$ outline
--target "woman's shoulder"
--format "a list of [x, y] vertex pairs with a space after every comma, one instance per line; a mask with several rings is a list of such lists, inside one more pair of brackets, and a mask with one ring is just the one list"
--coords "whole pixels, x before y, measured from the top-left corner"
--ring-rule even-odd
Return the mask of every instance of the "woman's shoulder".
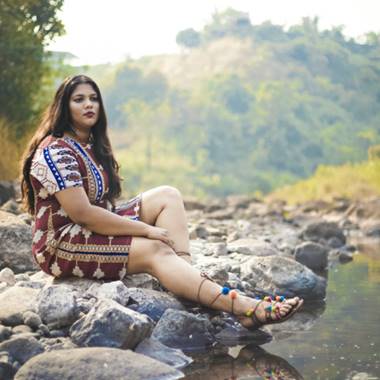
[[66, 148], [72, 149], [70, 145], [66, 140], [64, 137], [57, 137], [50, 135], [49, 135], [42, 140], [38, 146], [38, 149], [50, 148], [51, 149], [58, 149], [63, 148], [68, 149]]

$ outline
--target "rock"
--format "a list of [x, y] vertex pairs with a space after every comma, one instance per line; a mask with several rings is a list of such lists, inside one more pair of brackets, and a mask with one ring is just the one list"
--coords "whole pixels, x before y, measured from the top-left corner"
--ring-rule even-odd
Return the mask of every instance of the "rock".
[[339, 254], [338, 258], [341, 263], [345, 263], [349, 262], [353, 260], [353, 254], [352, 252], [344, 251], [340, 251]]
[[251, 282], [258, 294], [268, 294], [273, 295], [277, 294], [289, 297], [297, 296], [308, 299], [320, 299], [325, 297], [326, 289], [326, 280], [318, 276], [305, 266], [289, 258], [272, 256], [266, 257], [253, 257], [242, 265], [241, 270], [243, 280]]
[[17, 287], [16, 286], [9, 288], [0, 294], [0, 321], [6, 325], [15, 326], [24, 323], [23, 314], [26, 311], [35, 309], [35, 304], [39, 291], [34, 289]]
[[33, 337], [27, 337], [15, 336], [8, 340], [0, 343], [0, 352], [4, 351], [8, 352], [11, 358], [12, 362], [16, 361], [22, 364], [24, 363], [34, 356], [38, 355], [44, 351], [43, 346]]
[[10, 199], [15, 197], [16, 196], [14, 186], [12, 182], [8, 181], [0, 181], [0, 205], [2, 205]]
[[296, 247], [295, 252], [295, 260], [313, 270], [321, 270], [327, 268], [328, 259], [327, 261], [328, 254], [328, 250], [326, 247], [314, 242], [304, 242]]
[[343, 246], [344, 244], [340, 239], [334, 236], [327, 240], [327, 245], [332, 248], [339, 248]]
[[78, 346], [73, 343], [70, 338], [62, 337], [58, 337], [60, 338], [41, 338], [40, 341], [46, 352], [65, 349], [69, 349], [78, 348]]
[[187, 197], [185, 198], [184, 199], [184, 204], [186, 211], [200, 210], [204, 210], [206, 206], [206, 205], [200, 202], [197, 199], [193, 198]]
[[43, 288], [44, 286], [44, 284], [40, 282], [34, 281], [20, 281], [15, 284], [16, 287], [26, 287], [34, 289], [38, 289], [39, 290]]
[[20, 273], [16, 275], [15, 274], [15, 278], [17, 282], [24, 281], [31, 281], [31, 280], [30, 276], [26, 273]]
[[88, 314], [84, 316], [72, 325], [70, 331], [70, 335], [73, 342], [80, 346], [95, 346], [125, 348], [133, 348], [141, 341], [145, 338], [150, 335], [153, 325], [150, 319], [146, 316], [122, 306], [115, 301], [102, 299], [98, 301]]
[[36, 269], [37, 267], [33, 260], [31, 250], [32, 238], [31, 227], [12, 214], [4, 211], [0, 211], [0, 269], [3, 268], [8, 267], [17, 273]]
[[5, 282], [7, 285], [12, 286], [16, 283], [16, 279], [13, 271], [9, 268], [5, 268], [0, 271], [0, 282]]
[[212, 252], [215, 256], [224, 256], [228, 254], [227, 246], [226, 243], [222, 242], [218, 242], [216, 243], [208, 244], [208, 246]]
[[345, 236], [341, 228], [337, 224], [333, 222], [320, 221], [318, 222], [311, 223], [302, 230], [301, 234], [302, 240], [309, 240], [315, 242], [319, 242], [323, 240], [327, 242], [329, 239], [334, 237], [341, 241], [341, 246], [345, 244], [346, 240]]
[[167, 347], [157, 340], [150, 338], [149, 339], [145, 339], [136, 347], [135, 352], [148, 356], [159, 361], [167, 364], [177, 369], [180, 369], [184, 368], [194, 361], [192, 358], [184, 354], [181, 350], [173, 348]]
[[5, 340], [9, 339], [9, 338], [12, 334], [12, 330], [11, 328], [0, 325], [0, 342], [1, 342]]
[[8, 353], [6, 352], [0, 352], [0, 379], [3, 380], [13, 380], [16, 370], [12, 365], [12, 363]]
[[155, 327], [152, 334], [152, 338], [156, 339], [167, 346], [175, 348], [190, 350], [196, 350], [208, 348], [214, 344], [215, 340], [212, 334], [212, 326], [209, 320], [202, 316], [197, 316], [186, 311], [167, 309]]
[[30, 333], [34, 331], [28, 326], [26, 325], [18, 325], [14, 327], [13, 326], [12, 332], [15, 336], [15, 334], [19, 334]]
[[365, 236], [370, 237], [376, 237], [380, 238], [380, 221], [375, 220], [371, 220], [364, 223], [362, 227], [363, 227], [363, 231]]
[[138, 312], [144, 314], [148, 315], [153, 321], [157, 322], [161, 317], [167, 309], [185, 310], [185, 307], [173, 296], [167, 293], [149, 289], [129, 288], [130, 301], [133, 302], [128, 305], [129, 308]]
[[205, 227], [200, 225], [196, 225], [198, 226], [194, 226], [189, 229], [189, 236], [191, 240], [199, 238], [202, 239], [207, 239], [207, 238], [209, 235], [209, 233]]
[[208, 219], [220, 220], [224, 220], [233, 219], [235, 214], [235, 209], [231, 207], [228, 207], [228, 208], [220, 210], [218, 210], [208, 213], [207, 216]]
[[80, 378], [84, 378], [94, 380], [108, 380], [112, 379], [125, 380], [175, 380], [183, 377], [183, 373], [165, 364], [143, 355], [135, 353], [129, 350], [127, 351], [114, 348], [96, 348], [81, 348], [65, 350], [64, 355], [59, 351], [46, 352], [32, 359], [19, 369], [14, 380], [30, 380], [34, 379], [43, 380], [71, 380]]
[[13, 214], [18, 215], [22, 212], [20, 208], [20, 206], [14, 199], [10, 199], [2, 205], [0, 209], [3, 211], [8, 212]]
[[37, 311], [43, 322], [51, 328], [57, 328], [70, 325], [78, 318], [78, 308], [76, 298], [69, 286], [59, 285], [51, 285], [44, 288], [39, 294], [37, 304]]
[[111, 282], [102, 284], [101, 286], [97, 286], [97, 284], [89, 289], [86, 294], [91, 295], [99, 299], [111, 299], [115, 301], [124, 306], [128, 303], [129, 297], [129, 291], [127, 287], [120, 281], [113, 281]]
[[23, 316], [24, 324], [35, 330], [39, 328], [39, 327], [42, 323], [42, 321], [39, 315], [31, 311], [27, 311], [23, 313]]
[[255, 239], [245, 238], [247, 239], [240, 239], [229, 243], [227, 248], [229, 252], [237, 252], [246, 255], [262, 256], [266, 256], [277, 255], [278, 251], [269, 244], [264, 242], [260, 242]]
[[126, 275], [122, 281], [127, 287], [128, 288], [139, 287], [137, 288], [153, 289], [157, 287], [158, 287], [158, 281], [150, 275], [145, 273], [140, 273], [142, 274]]
[[231, 326], [228, 326], [224, 328], [214, 336], [220, 344], [227, 346], [235, 346], [240, 345], [255, 344], [256, 346], [264, 344], [269, 342], [272, 340], [272, 336], [266, 332], [262, 330], [250, 330], [245, 328], [239, 324]]

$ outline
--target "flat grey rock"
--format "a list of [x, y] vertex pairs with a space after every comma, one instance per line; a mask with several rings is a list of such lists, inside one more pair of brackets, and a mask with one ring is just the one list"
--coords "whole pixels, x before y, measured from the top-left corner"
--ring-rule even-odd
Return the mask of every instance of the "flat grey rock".
[[64, 355], [59, 351], [53, 351], [41, 354], [35, 357], [22, 366], [16, 374], [15, 380], [67, 380], [80, 379], [103, 380], [173, 380], [182, 378], [184, 375], [179, 371], [163, 363], [141, 354], [114, 348], [95, 348], [86, 348], [68, 349], [64, 351]]

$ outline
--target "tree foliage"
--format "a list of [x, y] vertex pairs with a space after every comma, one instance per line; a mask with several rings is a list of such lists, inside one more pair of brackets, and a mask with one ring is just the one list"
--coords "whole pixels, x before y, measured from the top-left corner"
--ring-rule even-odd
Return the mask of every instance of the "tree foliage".
[[0, 68], [1, 72], [0, 79], [0, 118], [12, 125], [19, 138], [24, 132], [27, 124], [40, 110], [36, 108], [36, 96], [41, 85], [43, 76], [47, 68], [45, 61], [47, 55], [44, 51], [44, 47], [48, 41], [63, 32], [63, 26], [57, 17], [57, 12], [62, 8], [63, 0], [1, 0], [0, 13]]
[[[304, 18], [300, 24], [291, 26], [288, 30], [268, 22], [252, 26], [246, 14], [229, 8], [226, 12], [215, 13], [211, 22], [199, 31], [200, 45], [186, 50], [181, 56], [151, 57], [127, 63], [117, 73], [107, 92], [111, 124], [123, 129], [129, 138], [126, 145], [116, 138], [120, 151], [129, 150], [142, 156], [137, 169], [126, 160], [124, 170], [135, 179], [126, 185], [132, 191], [139, 191], [147, 174], [150, 185], [158, 185], [163, 178], [162, 156], [169, 159], [177, 173], [181, 173], [174, 183], [189, 193], [221, 195], [240, 193], [268, 192], [275, 188], [312, 175], [319, 166], [359, 162], [366, 159], [368, 148], [380, 143], [380, 53], [379, 34], [369, 32], [364, 43], [345, 37], [342, 26], [320, 31], [318, 18]], [[168, 173], [167, 182], [173, 183], [173, 178]], [[155, 76], [150, 77], [153, 67]]]

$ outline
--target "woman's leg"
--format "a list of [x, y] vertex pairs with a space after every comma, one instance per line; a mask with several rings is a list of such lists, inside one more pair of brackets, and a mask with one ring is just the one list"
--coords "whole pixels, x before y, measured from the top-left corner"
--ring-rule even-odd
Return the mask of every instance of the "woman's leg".
[[[221, 293], [221, 287], [215, 283], [210, 281], [205, 281], [202, 286], [198, 300], [198, 293], [199, 287], [203, 279], [198, 270], [185, 261], [180, 259], [170, 247], [160, 241], [143, 238], [134, 237], [131, 244], [129, 256], [128, 269], [128, 273], [132, 274], [145, 272], [150, 274], [157, 278], [163, 286], [176, 295], [193, 301], [199, 301], [208, 307], [217, 295]], [[251, 308], [255, 306], [258, 301], [244, 296], [239, 295], [234, 302], [234, 312], [238, 315], [242, 315]], [[222, 295], [213, 303], [212, 308], [228, 312], [231, 312], [232, 301], [229, 296]], [[290, 311], [293, 305], [297, 304], [298, 299], [294, 298], [282, 303], [280, 309], [280, 313], [283, 317]], [[265, 321], [265, 315], [264, 308], [270, 304], [263, 302], [258, 308], [256, 314], [260, 321]], [[244, 326], [248, 327], [252, 325], [253, 321], [249, 318], [241, 317], [240, 321]]]
[[[183, 201], [181, 194], [176, 188], [168, 186], [161, 186], [147, 191], [142, 194], [142, 199], [141, 220], [145, 223], [167, 229], [169, 231], [169, 235], [174, 244], [174, 251], [189, 252], [189, 238], [186, 214]], [[183, 258], [187, 259], [187, 256], [182, 256]]]

